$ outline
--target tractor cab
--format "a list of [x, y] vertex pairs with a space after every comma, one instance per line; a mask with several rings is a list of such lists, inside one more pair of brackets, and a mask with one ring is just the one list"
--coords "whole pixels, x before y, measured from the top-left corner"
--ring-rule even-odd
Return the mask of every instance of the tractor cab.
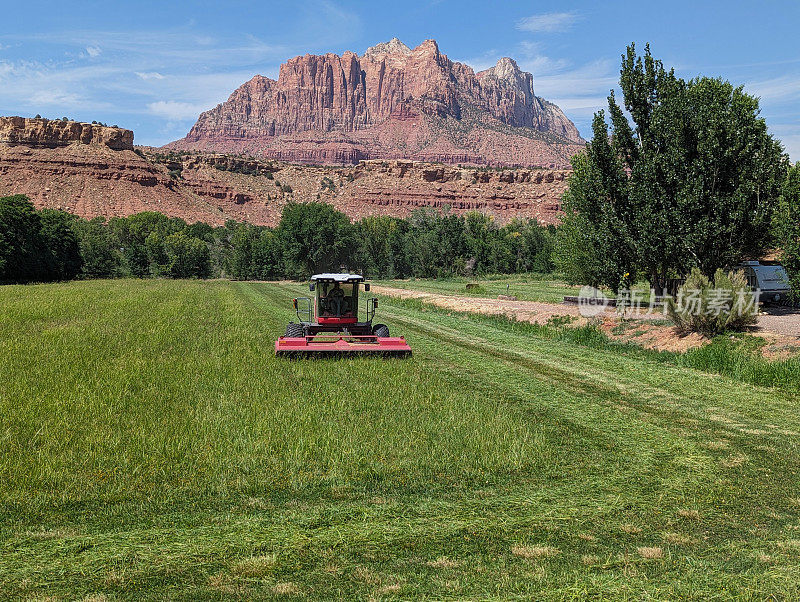
[[292, 301], [298, 321], [287, 324], [286, 334], [276, 341], [276, 355], [315, 355], [347, 353], [369, 354], [374, 353], [392, 356], [406, 356], [411, 354], [411, 350], [403, 337], [390, 337], [388, 327], [383, 324], [372, 324], [379, 301], [373, 297], [366, 298], [363, 313], [359, 317], [359, 289], [362, 285], [366, 293], [370, 290], [370, 286], [361, 275], [345, 273], [325, 273], [312, 276], [309, 287], [314, 297], [299, 297]]
[[330, 324], [335, 325], [354, 324], [358, 323], [358, 299], [359, 285], [363, 284], [365, 291], [369, 291], [369, 284], [364, 282], [363, 276], [347, 274], [319, 274], [311, 277], [310, 291], [315, 292], [314, 307], [314, 314], [320, 324]]

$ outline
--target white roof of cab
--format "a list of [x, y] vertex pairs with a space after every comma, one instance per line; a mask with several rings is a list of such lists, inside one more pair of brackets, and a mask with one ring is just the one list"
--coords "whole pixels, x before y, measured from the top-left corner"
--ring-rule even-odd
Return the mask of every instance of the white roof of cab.
[[364, 280], [363, 275], [344, 273], [324, 273], [311, 276], [311, 281], [323, 281], [346, 282], [360, 282]]

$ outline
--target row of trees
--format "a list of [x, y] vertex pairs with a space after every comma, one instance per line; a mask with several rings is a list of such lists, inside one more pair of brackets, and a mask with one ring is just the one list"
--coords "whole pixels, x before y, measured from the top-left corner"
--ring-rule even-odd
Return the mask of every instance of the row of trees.
[[572, 281], [615, 289], [641, 277], [649, 280], [658, 293], [667, 279], [684, 276], [695, 267], [711, 278], [717, 269], [733, 266], [745, 258], [758, 258], [776, 242], [797, 257], [797, 212], [797, 192], [797, 171], [787, 179], [788, 161], [780, 143], [768, 133], [765, 121], [760, 117], [758, 99], [722, 80], [703, 77], [685, 81], [652, 57], [648, 46], [642, 58], [631, 44], [622, 58], [620, 84], [625, 112], [611, 93], [608, 99], [608, 116], [602, 111], [594, 115], [592, 139], [585, 152], [573, 158], [574, 170], [564, 197], [565, 216], [560, 229], [554, 258], [559, 269]]
[[555, 229], [543, 227], [532, 220], [516, 220], [500, 228], [491, 218], [477, 212], [463, 216], [420, 210], [407, 219], [375, 216], [351, 223], [345, 214], [324, 203], [287, 203], [276, 229], [231, 221], [218, 228], [202, 223], [187, 224], [184, 220], [149, 211], [123, 218], [85, 220], [61, 211], [46, 209], [37, 211], [25, 196], [0, 198], [0, 282], [23, 282], [65, 280], [75, 278], [141, 277], [267, 279], [304, 278], [314, 273], [343, 269], [357, 270], [371, 277], [436, 277], [472, 273], [550, 272], [553, 267], [551, 258]]
[[490, 217], [477, 212], [462, 216], [426, 210], [417, 210], [407, 219], [378, 216], [367, 217], [353, 224], [345, 215], [327, 204], [315, 203], [290, 203], [285, 206], [279, 225], [274, 229], [238, 224], [231, 238], [232, 255], [229, 272], [232, 277], [241, 279], [298, 278], [342, 267], [359, 271], [371, 277], [401, 278], [410, 277], [439, 277], [463, 274], [536, 272], [550, 272], [554, 268], [551, 258], [556, 229], [541, 226], [534, 220], [515, 220], [500, 228]]

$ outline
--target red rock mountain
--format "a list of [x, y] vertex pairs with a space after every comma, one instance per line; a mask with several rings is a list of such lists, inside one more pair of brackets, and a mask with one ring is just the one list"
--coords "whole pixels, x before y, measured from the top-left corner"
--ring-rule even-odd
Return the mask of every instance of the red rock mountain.
[[516, 218], [534, 218], [543, 223], [556, 223], [560, 214], [560, 198], [566, 188], [569, 171], [531, 168], [501, 169], [469, 168], [402, 160], [371, 160], [345, 166], [311, 166], [200, 152], [171, 152], [133, 145], [133, 131], [71, 121], [0, 117], [0, 195], [27, 194], [36, 206], [63, 209], [86, 218], [121, 216], [143, 211], [157, 211], [187, 220], [220, 225], [231, 219], [275, 226], [287, 202], [325, 201], [355, 219], [370, 215], [406, 217], [416, 208], [448, 208], [455, 213], [481, 211], [503, 223]]
[[557, 106], [535, 95], [532, 74], [521, 71], [514, 60], [502, 57], [494, 67], [476, 74], [468, 65], [452, 61], [439, 51], [436, 41], [429, 40], [412, 50], [397, 39], [369, 48], [362, 57], [353, 53], [297, 56], [281, 66], [277, 81], [258, 75], [233, 92], [227, 101], [202, 114], [185, 138], [170, 144], [171, 148], [250, 153], [291, 162], [325, 164], [349, 164], [368, 159], [402, 159], [497, 166], [520, 166], [568, 167], [570, 157], [582, 149], [584, 143], [574, 125]]

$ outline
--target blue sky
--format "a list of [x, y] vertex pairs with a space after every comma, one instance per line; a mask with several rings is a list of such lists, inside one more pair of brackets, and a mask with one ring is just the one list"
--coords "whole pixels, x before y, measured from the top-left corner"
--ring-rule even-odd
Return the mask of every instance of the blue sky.
[[112, 3], [108, 2], [3, 2], [0, 30], [0, 114], [98, 120], [134, 129], [137, 143], [159, 145], [185, 135], [199, 113], [226, 99], [236, 87], [257, 73], [276, 78], [280, 63], [297, 54], [352, 51], [362, 53], [367, 47], [396, 36], [412, 47], [429, 38], [436, 39], [442, 52], [479, 70], [492, 65], [502, 56], [514, 57], [522, 68], [533, 73], [536, 93], [560, 105], [586, 137], [593, 112], [604, 105], [609, 89], [616, 86], [620, 56], [628, 42], [650, 43], [654, 54], [684, 77], [707, 75], [724, 77], [762, 98], [762, 113], [774, 134], [781, 139], [794, 160], [800, 160], [800, 3], [796, 0], [751, 2], [723, 1], [622, 2], [486, 2], [435, 0], [424, 2], [367, 2], [320, 0], [306, 2], [176, 1]]

